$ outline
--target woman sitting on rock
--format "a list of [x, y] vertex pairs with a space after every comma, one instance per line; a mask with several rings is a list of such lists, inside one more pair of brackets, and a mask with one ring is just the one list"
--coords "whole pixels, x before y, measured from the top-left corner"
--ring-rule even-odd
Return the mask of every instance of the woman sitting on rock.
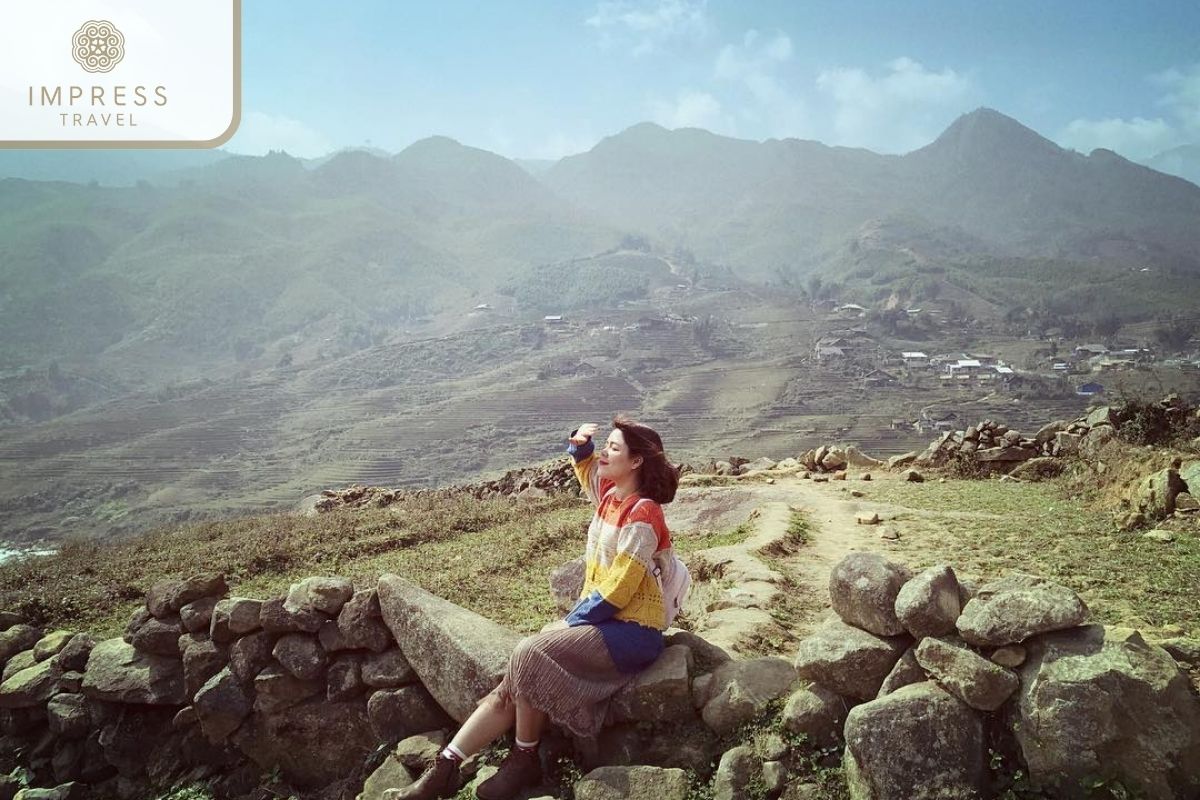
[[442, 753], [411, 786], [388, 792], [389, 800], [428, 800], [453, 796], [461, 784], [460, 763], [515, 726], [515, 743], [495, 774], [477, 786], [475, 795], [482, 800], [507, 800], [523, 789], [543, 782], [537, 743], [546, 719], [581, 737], [593, 737], [607, 721], [611, 697], [663, 653], [666, 622], [663, 597], [654, 573], [654, 555], [672, 547], [661, 506], [675, 498], [680, 470], [665, 457], [661, 437], [652, 429], [619, 414], [602, 452], [596, 453], [592, 438], [598, 426], [589, 422], [572, 431], [566, 451], [572, 455], [576, 476], [596, 509], [588, 530], [585, 579], [579, 600], [565, 619], [566, 624], [522, 639], [511, 655], [505, 676], [492, 692], [484, 696]]

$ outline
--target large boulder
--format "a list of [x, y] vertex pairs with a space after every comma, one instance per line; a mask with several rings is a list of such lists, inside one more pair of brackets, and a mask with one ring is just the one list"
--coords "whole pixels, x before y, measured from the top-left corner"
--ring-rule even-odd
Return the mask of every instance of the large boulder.
[[1190, 690], [1188, 679], [1166, 651], [1145, 641], [1136, 630], [1092, 625], [1038, 637], [1027, 643], [1027, 658], [1022, 667], [1016, 735], [1033, 781], [1054, 792], [1054, 797], [1085, 798], [1085, 782], [1099, 777], [1120, 782], [1135, 795], [1154, 800], [1200, 796], [1200, 702]]
[[1086, 604], [1074, 591], [1043, 577], [1014, 571], [1003, 578], [983, 585], [965, 606], [957, 621], [958, 631], [968, 643], [978, 646], [997, 646], [1018, 643], [1034, 635], [1077, 626], [1085, 621], [1088, 611]]
[[376, 589], [372, 588], [358, 591], [343, 605], [338, 614], [337, 625], [341, 638], [347, 649], [368, 649], [378, 653], [386, 650], [394, 644], [391, 634], [382, 620]]
[[397, 741], [422, 732], [448, 726], [450, 719], [425, 687], [419, 684], [411, 684], [397, 689], [376, 690], [368, 699], [367, 706], [369, 721], [377, 737], [383, 741]]
[[667, 647], [657, 660], [643, 670], [613, 696], [610, 712], [613, 721], [636, 721], [681, 720], [694, 715], [689, 678], [689, 663], [692, 658], [690, 650], [681, 644]]
[[980, 710], [991, 711], [998, 709], [1017, 689], [1018, 679], [1015, 673], [952, 641], [930, 637], [921, 641], [915, 652], [916, 660], [925, 672], [941, 686], [972, 707]]
[[903, 627], [916, 638], [944, 635], [955, 631], [955, 624], [961, 611], [958, 581], [952, 568], [945, 565], [938, 565], [922, 571], [905, 583], [896, 596], [895, 613]]
[[708, 682], [702, 702], [702, 717], [708, 727], [719, 734], [726, 734], [751, 720], [773, 700], [786, 695], [797, 682], [797, 675], [792, 665], [784, 658], [769, 656], [758, 658], [726, 662], [715, 670]]
[[328, 701], [322, 696], [287, 708], [275, 714], [253, 714], [241, 725], [233, 736], [234, 743], [264, 770], [269, 771], [278, 766], [284, 778], [298, 789], [315, 789], [345, 777], [353, 765], [362, 763], [377, 745], [367, 717], [366, 707], [360, 701], [337, 703]]
[[799, 644], [794, 661], [796, 671], [800, 677], [821, 684], [837, 694], [862, 700], [874, 699], [884, 680], [911, 642], [909, 636], [881, 637], [836, 620], [830, 620]]
[[89, 654], [81, 692], [94, 699], [130, 704], [157, 705], [184, 705], [188, 700], [184, 683], [182, 663], [180, 659], [138, 651], [122, 638], [118, 637], [98, 642]]
[[931, 681], [905, 686], [885, 696], [855, 707], [848, 714], [845, 727], [846, 744], [843, 761], [847, 786], [852, 800], [932, 800], [936, 798], [970, 798], [983, 796], [987, 774], [983, 728], [981, 715]]
[[897, 594], [912, 575], [908, 569], [876, 553], [866, 552], [850, 552], [831, 569], [829, 584], [830, 599], [834, 610], [844, 622], [880, 636], [893, 636], [904, 632], [904, 626], [897, 617], [895, 609]]
[[603, 766], [589, 772], [573, 786], [576, 800], [684, 800], [688, 797], [689, 785], [687, 775], [683, 769], [640, 766]]
[[478, 700], [495, 688], [505, 674], [510, 656], [522, 636], [476, 613], [436, 596], [400, 576], [385, 573], [378, 582], [378, 595], [383, 618], [404, 655], [434, 698], [459, 723], [464, 722], [477, 706]]

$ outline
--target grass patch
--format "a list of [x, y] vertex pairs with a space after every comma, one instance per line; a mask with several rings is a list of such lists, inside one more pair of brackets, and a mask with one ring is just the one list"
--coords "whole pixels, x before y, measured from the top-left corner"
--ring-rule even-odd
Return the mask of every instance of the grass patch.
[[[217, 570], [226, 574], [232, 595], [266, 598], [283, 594], [294, 580], [322, 574], [348, 577], [361, 589], [373, 585], [385, 572], [398, 574], [449, 600], [521, 633], [531, 633], [560, 616], [549, 590], [549, 574], [555, 567], [586, 552], [586, 530], [594, 509], [570, 492], [531, 502], [518, 502], [511, 498], [411, 496], [384, 508], [341, 508], [312, 517], [287, 514], [255, 515], [164, 528], [124, 542], [68, 541], [56, 555], [13, 561], [0, 565], [0, 608], [16, 610], [41, 626], [88, 630], [98, 636], [118, 636], [132, 613], [143, 604], [146, 592], [159, 580]], [[753, 532], [750, 525], [723, 531], [671, 531], [680, 554], [743, 541]]]
[[874, 499], [914, 510], [895, 517], [902, 536], [892, 549], [911, 566], [918, 568], [938, 563], [949, 563], [958, 573], [986, 580], [1017, 570], [1045, 575], [1077, 591], [1088, 604], [1093, 621], [1155, 630], [1175, 624], [1194, 635], [1200, 634], [1200, 610], [1195, 601], [1196, 586], [1200, 586], [1200, 531], [1197, 522], [1171, 522], [1176, 541], [1164, 545], [1118, 529], [1110, 512], [1090, 508], [1087, 498], [1070, 491], [1068, 482], [1059, 479], [1037, 483], [1002, 482], [997, 480], [912, 483], [879, 482]]

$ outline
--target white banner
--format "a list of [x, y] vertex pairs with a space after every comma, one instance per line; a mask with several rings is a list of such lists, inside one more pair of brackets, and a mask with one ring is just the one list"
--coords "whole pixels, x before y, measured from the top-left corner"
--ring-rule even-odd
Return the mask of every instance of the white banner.
[[232, 137], [239, 123], [241, 111], [241, 0], [0, 0], [0, 147], [40, 148], [55, 147], [217, 147]]

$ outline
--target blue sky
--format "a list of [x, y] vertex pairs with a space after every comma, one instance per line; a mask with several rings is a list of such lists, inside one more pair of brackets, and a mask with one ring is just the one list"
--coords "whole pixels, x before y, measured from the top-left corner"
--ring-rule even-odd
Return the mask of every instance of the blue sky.
[[1200, 138], [1200, 2], [988, 0], [984, 2], [743, 2], [668, 0], [565, 2], [414, 3], [377, 0], [245, 0], [243, 7], [243, 123], [225, 149], [256, 154], [279, 148], [304, 157], [368, 143], [392, 152], [437, 133], [511, 157], [554, 158], [587, 150], [602, 138], [646, 119], [672, 128], [694, 126], [745, 139], [797, 137], [891, 153], [907, 152], [933, 140], [955, 117], [982, 105], [996, 108], [1062, 145], [1085, 152], [1104, 146], [1136, 160]]

